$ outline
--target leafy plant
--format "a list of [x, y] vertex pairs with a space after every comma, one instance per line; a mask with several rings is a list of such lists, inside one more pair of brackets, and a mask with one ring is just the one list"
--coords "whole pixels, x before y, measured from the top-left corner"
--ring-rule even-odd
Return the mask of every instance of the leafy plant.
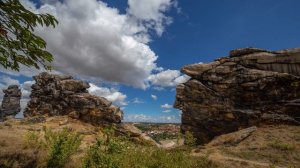
[[188, 146], [195, 146], [196, 144], [196, 140], [197, 140], [193, 135], [191, 132], [187, 131], [186, 131], [184, 135], [185, 140], [185, 144]]
[[36, 14], [28, 10], [17, 0], [2, 0], [0, 3], [0, 63], [4, 68], [8, 68], [19, 71], [20, 67], [19, 63], [29, 67], [34, 67], [39, 69], [41, 64], [45, 69], [52, 69], [47, 63], [53, 62], [53, 57], [50, 53], [46, 51], [46, 42], [42, 38], [38, 36], [33, 33], [35, 28], [39, 25], [48, 27], [51, 26], [55, 27], [59, 23], [52, 15], [48, 14]]
[[94, 145], [90, 146], [84, 158], [83, 159], [83, 163], [82, 167], [85, 168], [116, 168], [120, 167], [120, 163], [121, 161], [119, 156], [124, 152], [127, 147], [128, 140], [127, 139], [123, 137], [119, 137], [119, 138], [114, 137], [114, 127], [109, 128], [105, 129], [104, 134], [105, 132], [105, 138], [103, 139], [97, 139], [97, 141]]
[[71, 155], [75, 153], [78, 149], [81, 143], [81, 138], [79, 134], [68, 128], [64, 128], [62, 131], [56, 132], [51, 131], [50, 129], [44, 128], [45, 134], [45, 139], [46, 147], [47, 145], [49, 151], [47, 161], [46, 167], [51, 168], [62, 168], [67, 162]]

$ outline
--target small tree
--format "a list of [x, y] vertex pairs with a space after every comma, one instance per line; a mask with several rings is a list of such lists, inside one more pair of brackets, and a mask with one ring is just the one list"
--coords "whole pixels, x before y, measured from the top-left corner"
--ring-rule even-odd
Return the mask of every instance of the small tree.
[[0, 65], [7, 69], [8, 68], [14, 70], [19, 71], [21, 64], [39, 69], [41, 65], [46, 69], [51, 69], [48, 63], [53, 62], [53, 57], [50, 53], [46, 51], [46, 42], [40, 37], [34, 34], [34, 28], [39, 25], [48, 27], [51, 26], [55, 27], [59, 23], [52, 15], [48, 14], [35, 14], [28, 10], [17, 0], [1, 0], [0, 3]]

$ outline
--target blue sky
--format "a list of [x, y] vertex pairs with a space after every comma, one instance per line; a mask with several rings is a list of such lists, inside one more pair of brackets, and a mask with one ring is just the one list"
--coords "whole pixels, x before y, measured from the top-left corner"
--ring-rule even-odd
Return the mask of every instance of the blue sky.
[[[143, 29], [132, 33], [125, 32], [126, 37], [128, 34], [144, 46], [149, 47], [149, 50], [143, 59], [150, 59], [154, 57], [151, 53], [154, 53], [157, 59], [149, 62], [154, 63], [156, 67], [151, 67], [145, 71], [142, 76], [139, 72], [144, 69], [131, 70], [126, 73], [130, 79], [119, 77], [110, 77], [104, 73], [98, 76], [83, 70], [78, 72], [78, 77], [89, 81], [97, 86], [110, 89], [108, 93], [117, 93], [121, 94], [121, 102], [115, 101], [124, 108], [125, 117], [127, 121], [179, 122], [180, 122], [180, 112], [168, 106], [173, 104], [175, 100], [175, 84], [169, 86], [150, 80], [149, 76], [154, 75], [151, 79], [155, 78], [155, 75], [168, 70], [178, 71], [184, 65], [202, 62], [205, 63], [210, 62], [219, 57], [228, 55], [229, 51], [235, 48], [248, 47], [256, 47], [271, 50], [300, 47], [300, 10], [297, 9], [300, 5], [299, 0], [219, 0], [184, 0], [180, 1], [164, 0], [146, 0], [141, 4], [134, 0], [129, 3], [125, 0], [104, 0], [97, 3], [102, 3], [98, 10], [107, 10], [115, 12], [101, 15], [104, 24], [112, 19], [103, 18], [113, 16], [117, 17], [122, 16], [129, 18], [125, 23], [135, 28], [140, 27]], [[27, 73], [14, 74], [10, 75], [1, 70], [0, 77], [8, 82], [2, 82], [3, 88], [6, 83], [11, 83], [8, 78], [18, 80], [20, 84], [32, 80]], [[56, 8], [56, 12], [59, 13], [59, 5], [68, 4], [68, 2], [61, 1], [62, 3], [52, 0], [41, 0], [34, 10], [38, 10], [44, 4], [49, 4]], [[51, 46], [51, 40], [42, 30], [37, 32], [47, 40], [49, 39], [50, 50], [54, 52], [54, 56], [60, 57], [69, 55], [56, 50], [55, 45]], [[112, 40], [105, 36], [101, 36], [93, 41], [104, 42]], [[75, 13], [70, 10], [72, 15], [62, 15], [57, 14], [58, 17], [65, 16], [84, 16], [83, 13]], [[75, 70], [66, 70], [59, 68], [63, 65], [56, 64], [59, 72], [70, 73]], [[148, 11], [149, 8], [142, 9], [139, 5], [150, 6], [159, 9]], [[121, 72], [113, 70], [110, 76], [118, 76]], [[137, 81], [147, 79], [148, 84], [147, 86]], [[94, 32], [101, 34], [107, 27], [98, 27], [102, 30]], [[141, 34], [146, 40], [137, 39], [136, 34]], [[88, 59], [90, 55], [85, 55], [83, 51], [82, 57]], [[99, 51], [102, 46], [97, 47], [97, 54], [103, 51]], [[99, 72], [105, 70], [99, 64]], [[50, 12], [54, 12], [50, 8], [44, 11]], [[31, 4], [24, 0], [24, 3], [30, 6]], [[136, 76], [137, 82], [130, 82], [135, 80], [134, 76]], [[123, 29], [119, 36], [124, 35]], [[156, 101], [151, 95], [157, 96]], [[87, 46], [90, 40], [85, 40]], [[76, 70], [82, 67], [77, 65]], [[56, 33], [54, 28], [51, 33]], [[140, 50], [133, 53], [133, 54], [141, 52]], [[68, 7], [72, 7], [71, 1]], [[161, 66], [164, 70], [158, 70]], [[63, 30], [58, 27], [57, 31]], [[118, 59], [117, 55], [113, 60]], [[64, 22], [59, 22], [63, 26]], [[93, 27], [88, 31], [93, 31]], [[78, 40], [72, 36], [73, 40]], [[119, 57], [123, 57], [121, 52]], [[68, 29], [67, 25], [63, 28]], [[103, 53], [111, 52], [108, 50]], [[76, 8], [78, 11], [82, 8]], [[175, 75], [175, 78], [181, 76]], [[152, 16], [148, 18], [148, 14]], [[80, 0], [72, 2], [79, 2]]]

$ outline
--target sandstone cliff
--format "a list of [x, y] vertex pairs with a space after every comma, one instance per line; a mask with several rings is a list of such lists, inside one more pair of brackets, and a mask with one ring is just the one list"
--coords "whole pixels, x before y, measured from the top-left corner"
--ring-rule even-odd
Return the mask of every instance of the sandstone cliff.
[[177, 92], [176, 101], [174, 107], [181, 109], [183, 111], [181, 128], [183, 132], [187, 131], [191, 131], [198, 140], [198, 143], [206, 143], [216, 136], [226, 133], [232, 132], [244, 127], [263, 124], [276, 124], [280, 123], [289, 124], [300, 124], [300, 49], [293, 49], [277, 51], [276, 52], [253, 48], [247, 48], [245, 49], [239, 49], [231, 51], [229, 56], [218, 59], [211, 63], [189, 65], [182, 68], [182, 72], [191, 77], [191, 79], [185, 83], [177, 86]]
[[46, 115], [52, 116], [67, 115], [73, 118], [77, 119], [94, 124], [120, 123], [123, 117], [123, 112], [117, 107], [113, 106], [111, 102], [102, 97], [93, 96], [88, 93], [87, 88], [90, 87], [88, 83], [83, 81], [73, 79], [71, 76], [66, 76], [54, 75], [46, 73], [42, 73], [39, 75], [33, 77], [36, 83], [32, 85], [31, 99], [26, 108], [24, 112], [25, 117], [31, 116]]

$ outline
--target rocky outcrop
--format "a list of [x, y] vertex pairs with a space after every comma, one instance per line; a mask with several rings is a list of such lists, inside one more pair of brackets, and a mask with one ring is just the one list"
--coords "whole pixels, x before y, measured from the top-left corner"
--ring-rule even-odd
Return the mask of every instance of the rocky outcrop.
[[52, 116], [63, 115], [67, 115], [73, 118], [77, 119], [94, 124], [120, 123], [123, 117], [123, 112], [117, 107], [113, 106], [111, 102], [102, 97], [93, 96], [88, 93], [87, 89], [90, 87], [88, 83], [83, 81], [73, 79], [71, 76], [54, 75], [46, 73], [42, 73], [37, 76], [32, 77], [36, 83], [32, 85], [32, 92], [30, 96], [31, 98], [24, 112], [24, 117], [32, 116], [47, 115]]
[[20, 103], [21, 95], [21, 91], [17, 85], [11, 85], [5, 90], [3, 90], [4, 94], [5, 94], [3, 98], [2, 104], [0, 110], [1, 115], [2, 117], [11, 116], [15, 116], [21, 110]]
[[160, 147], [162, 146], [159, 144], [154, 140], [150, 137], [148, 136], [132, 124], [126, 123], [122, 123], [118, 125], [117, 126], [116, 130], [119, 135], [126, 136], [130, 138], [132, 140], [138, 143], [145, 145], [151, 145], [155, 146]]
[[174, 107], [181, 109], [183, 111], [181, 128], [183, 132], [187, 131], [191, 131], [197, 139], [199, 143], [207, 143], [216, 136], [236, 131], [241, 128], [263, 124], [276, 124], [280, 123], [291, 124], [300, 124], [300, 49], [293, 49], [277, 51], [276, 52], [253, 48], [248, 48], [244, 49], [239, 49], [231, 51], [229, 56], [218, 59], [211, 63], [189, 65], [182, 68], [182, 72], [191, 77], [191, 79], [185, 83], [177, 86], [177, 92], [176, 101]]
[[206, 145], [206, 147], [215, 146], [219, 146], [224, 145], [228, 146], [235, 145], [239, 144], [241, 142], [251, 135], [253, 132], [257, 130], [257, 127], [255, 126], [251, 126], [253, 127], [246, 128], [232, 133], [221, 135], [215, 138], [210, 142]]

